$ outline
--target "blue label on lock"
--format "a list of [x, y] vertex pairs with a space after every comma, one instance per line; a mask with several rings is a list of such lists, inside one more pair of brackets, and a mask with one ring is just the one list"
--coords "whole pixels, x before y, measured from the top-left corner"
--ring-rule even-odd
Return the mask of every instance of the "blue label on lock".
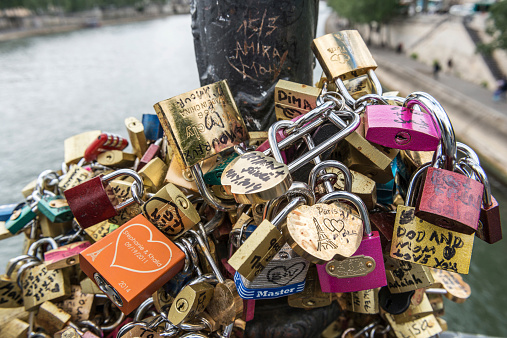
[[304, 290], [306, 279], [301, 282], [294, 284], [279, 287], [275, 288], [264, 288], [252, 289], [245, 287], [243, 277], [236, 271], [234, 279], [239, 296], [243, 299], [269, 299], [282, 297], [301, 292]]

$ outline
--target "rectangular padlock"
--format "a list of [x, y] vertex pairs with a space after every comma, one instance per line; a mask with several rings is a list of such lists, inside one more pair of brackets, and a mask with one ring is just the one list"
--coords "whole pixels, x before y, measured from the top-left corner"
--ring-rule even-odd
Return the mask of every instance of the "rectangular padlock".
[[2, 221], [0, 221], [0, 240], [11, 237], [14, 235], [8, 230], [7, 229], [5, 225], [6, 222]]
[[92, 176], [91, 172], [77, 165], [72, 165], [68, 171], [61, 179], [58, 185], [59, 188], [62, 192], [66, 190], [82, 183], [88, 179]]
[[143, 114], [142, 117], [142, 123], [144, 127], [144, 131], [146, 139], [149, 141], [153, 142], [163, 137], [163, 129], [160, 123], [160, 121], [157, 115], [155, 114]]
[[86, 275], [92, 279], [123, 313], [128, 314], [135, 309], [158, 289], [181, 270], [184, 264], [185, 254], [172, 242], [168, 239], [142, 215], [138, 215], [115, 231], [86, 249], [80, 253], [80, 262], [81, 268]]
[[15, 210], [10, 217], [5, 223], [5, 227], [10, 233], [14, 235], [36, 217], [36, 213], [32, 209], [31, 205], [24, 205], [19, 209]]
[[249, 135], [243, 120], [239, 113], [233, 97], [226, 80], [220, 81], [157, 103], [154, 107], [160, 120], [165, 133], [177, 155], [177, 159], [183, 167], [191, 167], [201, 161], [243, 142], [248, 140]]
[[94, 294], [90, 293], [83, 293], [81, 286], [77, 285], [71, 285], [71, 296], [67, 299], [55, 304], [56, 305], [70, 315], [73, 322], [77, 322], [89, 319], [92, 314], [94, 298]]
[[79, 253], [91, 245], [89, 241], [80, 241], [82, 242], [77, 242], [58, 247], [58, 248], [47, 251], [44, 254], [44, 261], [48, 269], [48, 270], [61, 269], [70, 266], [74, 265], [79, 264]]
[[126, 168], [133, 167], [135, 163], [136, 159], [136, 155], [128, 153], [118, 150], [110, 150], [100, 153], [97, 157], [97, 162], [104, 166], [118, 168]]
[[129, 135], [130, 143], [132, 147], [134, 153], [139, 159], [143, 156], [146, 151], [148, 147], [144, 131], [144, 127], [142, 123], [137, 118], [133, 117], [129, 117], [125, 119], [125, 125], [127, 129]]
[[77, 164], [84, 156], [85, 151], [92, 142], [97, 139], [102, 132], [99, 130], [95, 130], [78, 134], [68, 138], [64, 140], [64, 160], [67, 165], [73, 164]]
[[48, 270], [46, 265], [44, 263], [30, 268], [23, 274], [21, 279], [23, 294], [23, 301], [25, 309], [29, 311], [46, 301], [58, 301], [70, 295], [70, 285], [66, 279], [62, 270]]
[[290, 120], [298, 116], [306, 113], [313, 109], [317, 106], [317, 99], [322, 90], [319, 88], [284, 80], [279, 80], [275, 87], [275, 112], [277, 120]]
[[43, 196], [41, 200], [37, 203], [38, 210], [52, 222], [55, 223], [61, 223], [71, 221], [74, 217], [70, 208], [65, 198], [59, 194], [55, 196]]

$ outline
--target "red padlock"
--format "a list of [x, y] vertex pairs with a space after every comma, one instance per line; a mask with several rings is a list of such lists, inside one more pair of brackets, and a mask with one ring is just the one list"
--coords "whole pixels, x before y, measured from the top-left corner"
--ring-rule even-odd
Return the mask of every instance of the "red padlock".
[[428, 93], [416, 92], [409, 95], [406, 100], [406, 106], [410, 107], [417, 104], [427, 111], [432, 111], [441, 133], [442, 157], [436, 157], [432, 167], [428, 168], [423, 180], [421, 192], [415, 206], [415, 215], [420, 218], [430, 223], [447, 229], [466, 234], [473, 234], [477, 229], [484, 188], [482, 184], [466, 176], [455, 172], [457, 153], [457, 145], [452, 125], [443, 107]]
[[[100, 175], [84, 182], [63, 192], [65, 196], [74, 216], [81, 227], [84, 229], [117, 215], [118, 211], [134, 203], [141, 203], [140, 197], [144, 194], [144, 185], [142, 180], [138, 174], [134, 171], [129, 169], [121, 169], [104, 176]], [[132, 187], [132, 193], [134, 197], [125, 201], [120, 204], [108, 182], [116, 178], [125, 175], [135, 178]]]
[[85, 151], [84, 157], [85, 161], [90, 162], [96, 160], [99, 153], [109, 150], [121, 150], [125, 149], [128, 145], [128, 140], [120, 136], [108, 133], [102, 133], [89, 145]]

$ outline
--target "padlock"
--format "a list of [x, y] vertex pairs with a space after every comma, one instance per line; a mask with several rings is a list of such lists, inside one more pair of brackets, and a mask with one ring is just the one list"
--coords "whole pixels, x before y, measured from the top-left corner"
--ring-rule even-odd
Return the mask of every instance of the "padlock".
[[11, 338], [20, 338], [27, 337], [29, 333], [29, 329], [30, 325], [26, 322], [15, 318], [9, 321], [4, 325], [3, 324], [0, 328], [0, 334], [2, 337]]
[[405, 206], [401, 205], [397, 206], [397, 212], [390, 253], [391, 257], [398, 259], [445, 270], [466, 274], [468, 273], [472, 251], [474, 238], [474, 234], [468, 235], [445, 229], [422, 220], [415, 216], [415, 208], [410, 206], [413, 204], [415, 187], [429, 164], [423, 166], [414, 173], [411, 180], [406, 197]]
[[277, 120], [290, 120], [297, 116], [304, 114], [315, 108], [317, 105], [317, 98], [321, 92], [322, 89], [281, 79], [277, 83], [275, 87], [275, 112]]
[[[296, 197], [290, 201], [284, 209], [281, 210], [271, 222], [265, 219], [230, 258], [228, 262], [235, 270], [249, 281], [253, 281], [256, 276], [260, 273], [274, 256], [281, 248], [284, 244], [284, 240], [281, 232], [277, 227], [284, 222], [287, 215], [299, 205], [305, 202], [305, 197]], [[280, 199], [286, 195], [283, 195]]]
[[463, 303], [470, 297], [471, 293], [471, 288], [463, 279], [459, 274], [453, 272], [436, 269], [431, 269], [431, 272], [434, 278], [436, 283], [431, 287], [438, 287], [443, 288], [446, 292], [441, 294], [445, 295], [445, 297], [451, 300], [456, 303]]
[[421, 265], [395, 259], [387, 256], [385, 260], [387, 284], [391, 293], [401, 293], [418, 289], [429, 287], [434, 284], [434, 278], [429, 268]]
[[389, 314], [393, 315], [397, 315], [402, 313], [406, 311], [410, 307], [412, 298], [415, 294], [415, 290], [405, 292], [401, 293], [391, 293], [388, 287], [384, 286], [385, 287], [380, 288], [378, 295], [379, 299], [379, 304], [380, 308]]
[[60, 269], [71, 266], [79, 264], [79, 253], [90, 246], [90, 242], [86, 241], [76, 242], [59, 247], [45, 252], [44, 255], [44, 261], [48, 269], [49, 270]]
[[107, 133], [102, 133], [92, 141], [88, 146], [84, 152], [84, 158], [86, 162], [91, 162], [96, 160], [98, 155], [102, 152], [109, 150], [121, 150], [125, 149], [128, 145], [128, 141], [124, 138], [118, 135]]
[[125, 125], [127, 129], [129, 135], [130, 143], [132, 147], [134, 153], [138, 158], [142, 157], [148, 148], [148, 146], [145, 135], [144, 128], [143, 124], [137, 118], [133, 117], [129, 117], [125, 119]]
[[118, 150], [110, 150], [99, 154], [97, 157], [97, 162], [102, 165], [109, 167], [120, 168], [128, 168], [133, 167], [136, 160], [136, 155], [128, 153]]
[[36, 217], [36, 213], [34, 211], [35, 208], [30, 205], [20, 205], [20, 208], [15, 210], [10, 217], [5, 223], [5, 227], [10, 233], [14, 235], [24, 227], [31, 221]]
[[13, 236], [13, 234], [8, 230], [7, 229], [5, 225], [5, 222], [1, 221], [0, 222], [0, 240], [8, 238]]
[[201, 161], [242, 142], [248, 140], [248, 133], [242, 118], [238, 111], [233, 97], [226, 80], [220, 81], [157, 103], [154, 106], [164, 131], [177, 155], [177, 159], [183, 167], [187, 168], [197, 164]]
[[319, 280], [317, 271], [315, 266], [311, 266], [308, 271], [306, 275], [306, 280], [304, 289], [302, 292], [294, 294], [288, 296], [288, 305], [292, 307], [308, 309], [317, 308], [327, 306], [332, 303], [332, 294], [322, 292]]
[[[359, 197], [363, 201], [369, 211], [376, 206], [377, 200], [377, 185], [375, 181], [364, 175], [356, 171], [350, 170], [352, 178], [352, 183], [351, 192]], [[339, 170], [335, 168], [329, 168], [329, 172], [337, 174], [337, 179], [334, 185], [335, 189], [341, 190], [345, 190], [344, 179], [343, 173]]]
[[142, 211], [144, 216], [163, 233], [172, 240], [178, 238], [200, 221], [200, 217], [197, 211], [193, 205], [180, 190], [170, 183], [161, 189], [142, 206]]
[[221, 179], [222, 175], [223, 172], [230, 163], [237, 158], [238, 158], [238, 154], [237, 153], [233, 153], [228, 156], [220, 161], [216, 162], [212, 168], [205, 174], [203, 175], [205, 183], [212, 185], [222, 185]]
[[423, 297], [421, 302], [417, 305], [411, 304], [406, 311], [398, 315], [393, 315], [394, 320], [398, 323], [403, 323], [407, 322], [427, 316], [433, 314], [433, 308], [427, 296], [423, 293]]
[[339, 293], [336, 295], [340, 295], [337, 300], [341, 307], [345, 310], [358, 313], [367, 314], [376, 314], [380, 311], [379, 307], [378, 294], [379, 289], [368, 289], [370, 290], [365, 290], [347, 293]]
[[263, 203], [282, 195], [289, 189], [292, 183], [292, 178], [286, 165], [278, 162], [274, 159], [265, 155], [261, 152], [257, 151], [252, 151], [242, 155], [224, 169], [221, 180], [222, 184], [228, 193], [232, 193], [237, 203], [254, 204]]
[[77, 285], [71, 285], [71, 296], [67, 299], [55, 304], [69, 314], [70, 314], [72, 322], [78, 322], [89, 319], [92, 313], [93, 309], [94, 298], [94, 294], [83, 293], [81, 286]]
[[112, 233], [81, 252], [79, 257], [81, 268], [86, 275], [96, 282], [99, 287], [120, 309], [123, 313], [128, 314], [138, 306], [178, 272], [183, 266], [185, 257], [183, 252], [169, 240], [143, 216], [139, 215], [123, 225]]
[[[432, 116], [432, 112], [429, 109], [424, 112], [414, 109], [412, 105], [403, 107], [388, 105], [370, 105], [366, 106], [364, 116], [365, 139], [371, 142], [390, 148], [417, 151], [433, 151], [437, 149], [440, 139], [440, 133], [438, 127]], [[426, 109], [423, 105], [422, 109]]]
[[[305, 287], [305, 281], [310, 263], [296, 254], [286, 243], [257, 277], [253, 281], [249, 281], [238, 273], [234, 277], [239, 294], [244, 299], [254, 299], [275, 298], [289, 295], [301, 292]], [[263, 296], [270, 295], [267, 297]]]
[[482, 184], [464, 175], [454, 172], [457, 154], [457, 147], [451, 122], [441, 105], [427, 93], [416, 92], [407, 97], [406, 105], [410, 107], [415, 104], [427, 107], [432, 110], [440, 128], [442, 140], [441, 144], [444, 160], [436, 162], [442, 162], [443, 168], [435, 167], [428, 168], [422, 182], [420, 194], [415, 205], [415, 215], [419, 218], [441, 227], [466, 234], [474, 233], [477, 229], [481, 207], [484, 188]]
[[18, 205], [19, 204], [7, 204], [5, 205], [0, 205], [0, 222], [4, 222], [8, 220]]
[[23, 306], [22, 290], [20, 289], [15, 280], [11, 278], [13, 270], [10, 274], [0, 275], [0, 308], [12, 308], [16, 307]]
[[67, 313], [63, 310], [59, 308], [53, 303], [49, 301], [46, 301], [40, 305], [36, 318], [38, 323], [50, 334], [54, 334], [55, 332], [60, 330], [64, 328], [68, 323], [71, 319], [71, 315]]
[[62, 192], [79, 184], [85, 181], [91, 177], [91, 172], [77, 165], [71, 165], [67, 173], [61, 177], [58, 187]]
[[88, 237], [92, 243], [96, 242], [105, 237], [109, 232], [110, 225], [113, 224], [108, 221], [105, 221], [98, 223], [85, 229], [84, 230]]
[[179, 293], [172, 304], [168, 314], [168, 318], [172, 324], [177, 325], [188, 319], [189, 320], [203, 311], [210, 302], [213, 295], [213, 286], [205, 282], [198, 282], [200, 283], [190, 284], [184, 287]]
[[500, 209], [498, 203], [491, 193], [491, 187], [487, 175], [477, 162], [470, 158], [466, 158], [465, 161], [466, 166], [470, 167], [477, 176], [479, 180], [484, 186], [483, 201], [482, 201], [478, 227], [477, 226], [476, 236], [488, 243], [492, 244], [502, 239], [502, 233], [500, 217]]
[[64, 140], [64, 161], [66, 165], [77, 164], [84, 156], [85, 152], [89, 145], [97, 139], [102, 133], [99, 129], [78, 134], [68, 138]]
[[[365, 95], [373, 93], [372, 83], [367, 75], [364, 75], [356, 77], [343, 81], [346, 89], [350, 94], [352, 98], [356, 100]], [[336, 88], [332, 89], [330, 88], [328, 83], [328, 89], [332, 91], [336, 91]], [[389, 94], [388, 93], [384, 93], [384, 96]]]
[[[321, 198], [319, 202], [327, 202], [342, 199], [348, 200], [354, 204], [359, 210], [364, 224], [364, 235], [357, 250], [349, 258], [340, 261], [335, 258], [324, 265], [317, 265], [322, 289], [325, 292], [347, 292], [358, 291], [377, 288], [387, 285], [384, 263], [382, 255], [382, 249], [378, 232], [372, 231], [367, 212], [363, 203], [356, 196], [345, 192], [332, 192]], [[355, 197], [349, 198], [350, 195]]]
[[437, 335], [443, 331], [434, 315], [430, 315], [403, 323], [397, 323], [392, 314], [387, 313], [385, 316], [394, 333], [397, 338], [429, 338]]
[[[150, 145], [144, 154], [139, 161], [139, 162], [136, 169], [138, 172], [152, 160], [156, 157], [157, 157], [160, 151], [160, 147], [162, 142], [162, 139], [158, 139], [158, 140], [151, 144]], [[164, 162], [165, 164], [168, 162]]]
[[[133, 187], [132, 180], [122, 179], [114, 179], [108, 182], [111, 188], [114, 195], [118, 200], [119, 203], [125, 202], [134, 197], [133, 194]], [[108, 219], [109, 224], [108, 229], [110, 229], [113, 224], [118, 225], [122, 225], [137, 215], [141, 214], [142, 210], [141, 205], [137, 203], [134, 203], [118, 211], [117, 215]], [[144, 196], [138, 196], [143, 200]]]
[[143, 114], [142, 117], [142, 122], [144, 129], [144, 133], [147, 140], [153, 142], [163, 137], [163, 129], [160, 123], [160, 121], [157, 115], [155, 114]]
[[[127, 169], [121, 169], [105, 176], [99, 175], [64, 192], [65, 196], [74, 216], [79, 224], [83, 229], [117, 215], [119, 210], [136, 202], [144, 194], [144, 184], [137, 174], [133, 170]], [[118, 205], [117, 199], [107, 182], [123, 175], [134, 177], [135, 181], [132, 187], [133, 198]]]
[[37, 205], [39, 212], [48, 218], [51, 222], [56, 223], [61, 223], [69, 221], [73, 219], [74, 217], [70, 208], [67, 202], [63, 196], [58, 195], [56, 196], [43, 196], [40, 200]]
[[100, 294], [104, 294], [103, 292], [90, 278], [86, 277], [80, 282], [80, 286], [83, 293], [86, 294], [93, 294], [91, 295]]
[[[147, 189], [148, 190], [155, 193], [160, 190], [163, 185], [164, 180], [166, 176], [168, 169], [167, 165], [158, 157], [154, 157], [154, 158], [139, 170], [138, 174], [142, 177], [144, 183]], [[132, 182], [131, 177], [126, 180]]]

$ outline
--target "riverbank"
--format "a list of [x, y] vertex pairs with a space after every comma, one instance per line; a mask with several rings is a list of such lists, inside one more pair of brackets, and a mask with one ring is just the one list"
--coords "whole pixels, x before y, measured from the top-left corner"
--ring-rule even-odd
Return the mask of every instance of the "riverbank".
[[143, 13], [131, 11], [125, 17], [121, 17], [122, 14], [94, 17], [81, 16], [81, 17], [72, 16], [60, 18], [53, 18], [58, 20], [58, 23], [51, 25], [39, 27], [30, 27], [11, 30], [0, 30], [0, 42], [3, 42], [28, 37], [48, 35], [58, 33], [63, 33], [82, 29], [125, 24], [127, 23], [147, 21], [167, 17], [172, 15], [189, 14], [189, 6], [179, 6], [175, 6], [168, 10], [152, 11], [147, 11]]

